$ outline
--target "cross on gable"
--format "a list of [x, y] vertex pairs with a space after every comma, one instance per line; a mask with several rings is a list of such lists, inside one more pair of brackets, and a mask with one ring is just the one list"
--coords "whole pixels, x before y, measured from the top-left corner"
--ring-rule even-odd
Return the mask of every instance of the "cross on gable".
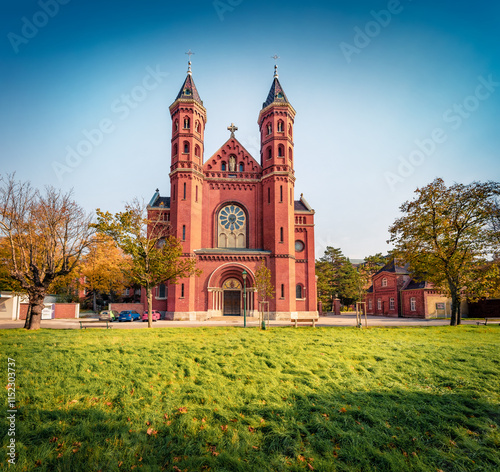
[[195, 53], [190, 50], [192, 49], [189, 49], [188, 52], [184, 53], [188, 55], [189, 59], [189, 61], [191, 60], [191, 56], [195, 54]]
[[231, 136], [229, 137], [234, 138], [235, 138], [234, 132], [239, 129], [233, 124], [235, 123], [232, 123], [230, 124], [232, 125], [227, 128], [230, 132], [231, 130]]

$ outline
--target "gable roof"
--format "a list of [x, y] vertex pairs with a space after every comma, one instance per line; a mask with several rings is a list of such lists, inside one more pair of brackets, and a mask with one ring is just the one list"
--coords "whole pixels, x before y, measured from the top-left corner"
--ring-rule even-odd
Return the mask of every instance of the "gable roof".
[[[207, 159], [203, 165], [203, 171], [213, 171], [215, 166], [218, 166], [222, 160], [226, 159], [233, 153], [238, 159], [243, 161], [246, 166], [252, 166], [248, 168], [245, 168], [245, 172], [259, 173], [263, 171], [260, 165], [245, 148], [235, 137], [230, 137], [211, 157]], [[238, 173], [238, 170], [234, 171]]]
[[408, 272], [409, 264], [401, 264], [398, 260], [394, 259], [390, 261], [383, 267], [377, 272], [373, 275], [375, 276], [383, 272], [387, 272], [391, 273], [402, 274], [406, 275], [410, 272]]

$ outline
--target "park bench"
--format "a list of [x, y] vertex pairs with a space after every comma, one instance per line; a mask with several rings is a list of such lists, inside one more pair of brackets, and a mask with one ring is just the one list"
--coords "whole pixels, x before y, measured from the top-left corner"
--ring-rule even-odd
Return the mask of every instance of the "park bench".
[[113, 326], [109, 325], [110, 321], [87, 320], [81, 320], [79, 321], [80, 325], [80, 329], [93, 328], [102, 328], [111, 329], [112, 327]]
[[484, 321], [476, 321], [476, 323], [479, 327], [480, 324], [484, 324], [486, 326], [488, 323], [488, 321], [493, 322], [500, 319], [499, 317], [487, 317], [489, 318], [485, 318]]
[[296, 328], [297, 326], [297, 324], [300, 323], [312, 323], [312, 327], [315, 327], [315, 324], [317, 320], [316, 318], [301, 318], [297, 319], [291, 319], [291, 323], [293, 323]]

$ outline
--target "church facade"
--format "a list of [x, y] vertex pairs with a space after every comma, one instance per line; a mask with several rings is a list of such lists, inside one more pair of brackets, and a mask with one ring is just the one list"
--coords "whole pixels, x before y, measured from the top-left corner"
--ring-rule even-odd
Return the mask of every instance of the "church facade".
[[255, 286], [255, 275], [261, 263], [270, 269], [275, 295], [269, 302], [270, 319], [317, 318], [314, 240], [314, 212], [302, 195], [297, 201], [294, 197], [295, 178], [293, 138], [295, 111], [281, 87], [276, 68], [270, 90], [258, 117], [261, 140], [261, 152], [256, 160], [235, 137], [236, 126], [232, 125], [227, 129], [231, 132], [229, 139], [210, 157], [205, 159], [204, 138], [207, 113], [194, 82], [190, 62], [187, 76], [170, 109], [172, 122], [171, 139], [170, 196], [161, 196], [157, 190], [148, 207], [149, 218], [156, 220], [160, 219], [169, 223], [173, 234], [182, 241], [183, 257], [194, 258], [201, 275], [178, 280], [176, 284], [159, 285], [153, 293], [153, 309], [165, 312], [166, 319], [204, 320], [223, 315], [242, 316], [257, 316], [259, 299]]

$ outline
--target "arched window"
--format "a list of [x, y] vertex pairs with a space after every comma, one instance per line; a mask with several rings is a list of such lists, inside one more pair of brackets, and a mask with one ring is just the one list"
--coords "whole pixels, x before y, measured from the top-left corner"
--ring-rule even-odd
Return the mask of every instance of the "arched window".
[[292, 126], [293, 125], [289, 124], [288, 129], [288, 135], [291, 136], [292, 136]]
[[176, 142], [173, 146], [173, 156], [176, 156], [178, 153], [178, 146]]
[[278, 147], [278, 157], [284, 157], [284, 147], [281, 143]]
[[293, 151], [291, 147], [289, 147], [289, 160], [292, 161], [293, 159]]
[[283, 185], [280, 185], [280, 203], [283, 202]]
[[185, 117], [184, 120], [184, 129], [190, 129], [190, 119], [189, 117]]
[[182, 230], [182, 240], [185, 241], [186, 239], [186, 225], [183, 225]]
[[198, 121], [196, 121], [195, 126], [195, 131], [198, 133], [200, 133], [201, 128], [200, 126], [200, 122]]
[[381, 286], [383, 287], [387, 287], [387, 279], [388, 278], [384, 277], [381, 282]]
[[186, 183], [184, 183], [183, 186], [183, 197], [184, 201], [186, 199], [187, 187]]
[[297, 284], [296, 287], [296, 299], [301, 299], [305, 298], [303, 292], [303, 288], [301, 284]]
[[279, 120], [277, 124], [277, 131], [279, 132], [283, 132], [284, 130], [284, 122], [281, 120]]
[[244, 172], [244, 165], [243, 163], [239, 163], [239, 172]]
[[223, 161], [221, 164], [221, 169], [222, 171], [226, 171], [226, 162]]
[[246, 241], [247, 225], [247, 217], [244, 211], [240, 206], [230, 203], [228, 203], [221, 208], [217, 215], [218, 247], [223, 248], [243, 248], [247, 247]]
[[195, 156], [200, 157], [200, 147], [197, 145], [195, 145]]
[[186, 140], [184, 143], [184, 153], [187, 153], [185, 154], [189, 153], [189, 144]]
[[157, 291], [156, 298], [159, 299], [166, 299], [167, 297], [167, 289], [165, 284], [161, 284], [157, 287]]
[[272, 151], [271, 147], [268, 147], [268, 159], [271, 159], [272, 157]]
[[273, 124], [269, 123], [267, 125], [267, 133], [269, 136], [272, 132], [272, 125]]
[[174, 127], [176, 132], [177, 130], [178, 132], [179, 127], [179, 123], [178, 120], [175, 120]]

